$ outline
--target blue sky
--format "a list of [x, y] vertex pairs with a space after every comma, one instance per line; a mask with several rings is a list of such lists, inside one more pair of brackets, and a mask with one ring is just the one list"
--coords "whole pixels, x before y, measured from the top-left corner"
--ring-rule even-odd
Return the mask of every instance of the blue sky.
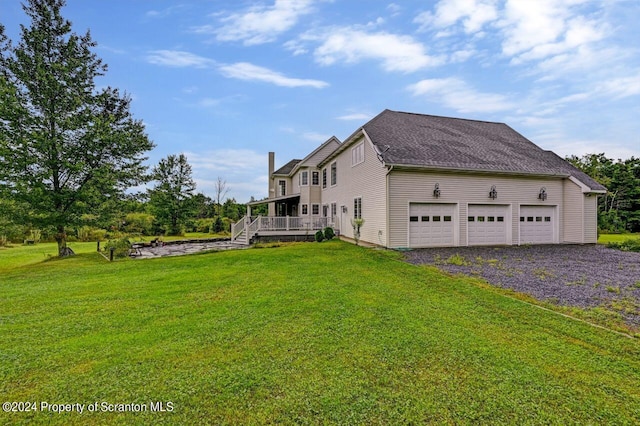
[[[185, 153], [193, 167], [198, 191], [213, 196], [213, 184], [219, 175], [227, 181], [230, 196], [241, 202], [267, 196], [267, 152], [276, 151], [276, 166], [304, 156], [332, 135], [342, 140], [384, 109], [503, 122], [540, 146], [562, 156], [604, 152], [610, 158], [640, 157], [640, 0], [453, 0], [425, 1], [329, 0], [184, 0], [68, 0], [62, 14], [72, 21], [74, 32], [83, 33], [89, 28], [98, 45], [95, 51], [109, 66], [108, 74], [97, 81], [99, 86], [114, 86], [132, 95], [134, 116], [144, 121], [148, 134], [157, 146], [150, 154], [150, 165], [171, 154]], [[18, 40], [19, 24], [27, 22], [18, 0], [0, 0], [0, 19], [12, 40]]]

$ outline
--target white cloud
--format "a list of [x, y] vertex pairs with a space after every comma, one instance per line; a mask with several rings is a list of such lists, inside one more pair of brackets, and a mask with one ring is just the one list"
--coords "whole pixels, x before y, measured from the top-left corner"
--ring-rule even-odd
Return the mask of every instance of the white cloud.
[[371, 119], [373, 117], [369, 114], [363, 113], [351, 113], [353, 114], [348, 114], [337, 117], [336, 118], [340, 120], [351, 121], [367, 121]]
[[428, 30], [432, 28], [441, 29], [457, 24], [457, 22], [461, 22], [465, 33], [470, 34], [481, 30], [484, 25], [495, 20], [498, 15], [496, 0], [442, 0], [435, 6], [435, 13], [429, 12], [423, 12], [414, 19], [414, 23], [420, 24], [420, 30]]
[[302, 134], [302, 138], [308, 141], [314, 142], [317, 143], [322, 143], [328, 140], [331, 136], [329, 135], [319, 133], [315, 132], [306, 132]]
[[324, 88], [330, 85], [327, 82], [309, 79], [302, 79], [287, 77], [280, 73], [269, 69], [244, 62], [221, 66], [219, 69], [226, 77], [244, 80], [265, 82], [285, 87], [303, 87]]
[[408, 86], [408, 90], [415, 96], [422, 96], [433, 102], [438, 102], [443, 104], [447, 107], [462, 113], [477, 112], [483, 112], [485, 113], [509, 110], [515, 108], [514, 104], [508, 100], [506, 96], [500, 94], [479, 92], [468, 85], [465, 81], [455, 78], [445, 78], [443, 79], [426, 79], [412, 85]]
[[247, 202], [252, 195], [259, 199], [267, 195], [268, 184], [267, 180], [268, 156], [251, 149], [217, 149], [198, 152], [189, 152], [185, 153], [193, 169], [193, 176], [197, 186], [197, 191], [211, 197], [215, 195], [215, 183], [218, 176], [225, 180], [229, 189], [228, 197], [233, 197], [239, 202]]
[[304, 34], [299, 40], [304, 41], [312, 41], [320, 44], [314, 51], [314, 55], [317, 62], [323, 65], [332, 65], [341, 61], [347, 63], [356, 63], [366, 60], [374, 60], [381, 61], [383, 69], [387, 71], [412, 72], [422, 69], [439, 65], [444, 62], [442, 58], [428, 55], [424, 45], [409, 36], [392, 34], [385, 32], [368, 32], [361, 28], [355, 27], [337, 28], [326, 28]]
[[203, 68], [210, 67], [216, 64], [213, 60], [184, 51], [166, 50], [156, 50], [150, 52], [147, 56], [147, 61], [152, 64], [164, 66], [177, 67], [190, 67]]
[[606, 25], [602, 22], [579, 15], [572, 8], [577, 2], [560, 2], [553, 0], [540, 0], [538, 7], [532, 8], [520, 1], [511, 0], [506, 4], [505, 16], [501, 23], [503, 34], [502, 50], [505, 55], [514, 57], [516, 63], [543, 59], [569, 52], [603, 39], [607, 31]]
[[194, 32], [215, 35], [218, 41], [241, 41], [246, 45], [253, 45], [262, 44], [274, 41], [278, 36], [292, 28], [298, 21], [301, 16], [309, 14], [313, 11], [313, 0], [276, 0], [272, 6], [259, 5], [250, 7], [241, 13], [232, 13], [220, 19], [221, 26], [206, 25], [194, 28]]

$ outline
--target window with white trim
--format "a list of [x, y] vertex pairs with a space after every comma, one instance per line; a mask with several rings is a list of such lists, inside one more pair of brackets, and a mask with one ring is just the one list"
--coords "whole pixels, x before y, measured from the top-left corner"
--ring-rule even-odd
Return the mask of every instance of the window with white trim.
[[319, 209], [319, 204], [312, 204], [312, 214], [315, 215], [319, 215], [320, 210]]
[[354, 198], [354, 219], [358, 219], [362, 218], [362, 201], [361, 197], [356, 197], [358, 198]]
[[300, 175], [301, 177], [301, 186], [307, 186], [308, 184], [308, 171], [302, 171]]
[[364, 162], [364, 142], [359, 143], [359, 144], [352, 148], [352, 166], [354, 166], [363, 162]]
[[335, 186], [337, 183], [337, 163], [335, 162], [334, 161], [331, 165], [331, 186]]
[[286, 181], [284, 180], [280, 180], [278, 181], [279, 191], [279, 195], [281, 196], [285, 196], [286, 194]]
[[319, 185], [319, 172], [317, 171], [313, 171], [312, 174], [312, 185], [316, 185], [315, 186]]
[[306, 204], [302, 204], [301, 208], [302, 212], [302, 215], [308, 215], [308, 205]]
[[322, 212], [323, 212], [322, 216], [324, 217], [328, 217], [328, 210], [329, 206], [325, 204], [322, 207]]
[[323, 189], [327, 187], [327, 170], [326, 168], [322, 170], [322, 187]]
[[334, 203], [331, 203], [331, 217], [333, 218], [337, 216], [337, 205], [334, 201]]

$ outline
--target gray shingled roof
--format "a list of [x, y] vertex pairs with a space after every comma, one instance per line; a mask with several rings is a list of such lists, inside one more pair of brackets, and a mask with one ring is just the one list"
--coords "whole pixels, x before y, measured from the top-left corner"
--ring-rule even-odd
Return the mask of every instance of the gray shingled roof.
[[496, 172], [573, 176], [592, 190], [604, 190], [604, 187], [563, 159], [551, 152], [542, 149], [505, 124], [472, 120], [442, 117], [385, 110], [362, 127], [381, 153], [386, 164]]
[[303, 160], [295, 159], [290, 161], [283, 166], [277, 170], [272, 173], [275, 175], [288, 175], [298, 163]]

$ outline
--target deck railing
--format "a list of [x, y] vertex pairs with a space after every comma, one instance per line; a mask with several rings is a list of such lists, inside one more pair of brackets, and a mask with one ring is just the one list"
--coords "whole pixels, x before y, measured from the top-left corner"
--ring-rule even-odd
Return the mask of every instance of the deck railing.
[[232, 225], [232, 241], [241, 235], [243, 231], [246, 231], [247, 242], [259, 231], [314, 231], [326, 228], [330, 222], [330, 218], [322, 217], [299, 217], [285, 216], [281, 217], [271, 216], [259, 216], [249, 222], [245, 216], [238, 222]]
[[238, 238], [242, 233], [245, 229], [246, 216], [244, 216], [236, 223], [232, 224], [231, 229], [231, 236], [232, 240], [234, 240]]

